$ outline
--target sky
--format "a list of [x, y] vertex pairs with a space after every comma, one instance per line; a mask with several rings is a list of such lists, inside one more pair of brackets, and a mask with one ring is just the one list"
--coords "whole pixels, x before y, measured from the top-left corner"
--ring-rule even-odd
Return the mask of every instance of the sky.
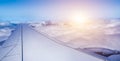
[[19, 22], [26, 22], [33, 21], [50, 20], [63, 20], [70, 19], [73, 15], [73, 13], [79, 13], [84, 15], [85, 14], [91, 18], [120, 18], [120, 0], [0, 0], [0, 21], [4, 21]]

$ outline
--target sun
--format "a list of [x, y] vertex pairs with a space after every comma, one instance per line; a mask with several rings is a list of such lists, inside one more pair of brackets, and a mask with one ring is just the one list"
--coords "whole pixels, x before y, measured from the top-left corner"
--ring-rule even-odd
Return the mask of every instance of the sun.
[[82, 13], [74, 13], [73, 15], [72, 13], [71, 20], [73, 25], [76, 26], [80, 26], [78, 27], [83, 26], [88, 22], [88, 16], [86, 14]]
[[82, 24], [83, 24], [87, 21], [87, 17], [86, 19], [83, 15], [77, 14], [73, 16], [72, 20], [77, 23]]

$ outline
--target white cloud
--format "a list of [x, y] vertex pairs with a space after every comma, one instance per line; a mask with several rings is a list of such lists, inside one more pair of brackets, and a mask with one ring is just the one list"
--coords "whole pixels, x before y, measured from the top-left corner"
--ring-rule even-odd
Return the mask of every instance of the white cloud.
[[0, 29], [0, 36], [9, 36], [11, 33], [12, 29], [6, 28], [2, 29]]

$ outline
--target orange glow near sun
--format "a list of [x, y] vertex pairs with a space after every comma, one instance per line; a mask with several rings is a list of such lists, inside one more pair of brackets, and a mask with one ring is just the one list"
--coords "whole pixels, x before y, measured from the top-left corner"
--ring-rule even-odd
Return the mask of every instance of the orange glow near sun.
[[70, 18], [71, 22], [72, 25], [76, 27], [82, 27], [87, 25], [89, 21], [89, 15], [85, 14], [85, 12], [77, 12], [77, 11], [73, 13]]

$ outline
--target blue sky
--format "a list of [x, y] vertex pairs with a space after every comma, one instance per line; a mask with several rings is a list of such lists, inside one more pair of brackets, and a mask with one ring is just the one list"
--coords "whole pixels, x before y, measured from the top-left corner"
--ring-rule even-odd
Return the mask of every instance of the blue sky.
[[2, 21], [6, 21], [21, 22], [31, 21], [50, 20], [59, 20], [68, 19], [70, 13], [76, 11], [76, 10], [78, 11], [82, 11], [80, 12], [84, 11], [89, 14], [95, 18], [119, 18], [120, 16], [120, 0], [0, 0], [0, 18]]

